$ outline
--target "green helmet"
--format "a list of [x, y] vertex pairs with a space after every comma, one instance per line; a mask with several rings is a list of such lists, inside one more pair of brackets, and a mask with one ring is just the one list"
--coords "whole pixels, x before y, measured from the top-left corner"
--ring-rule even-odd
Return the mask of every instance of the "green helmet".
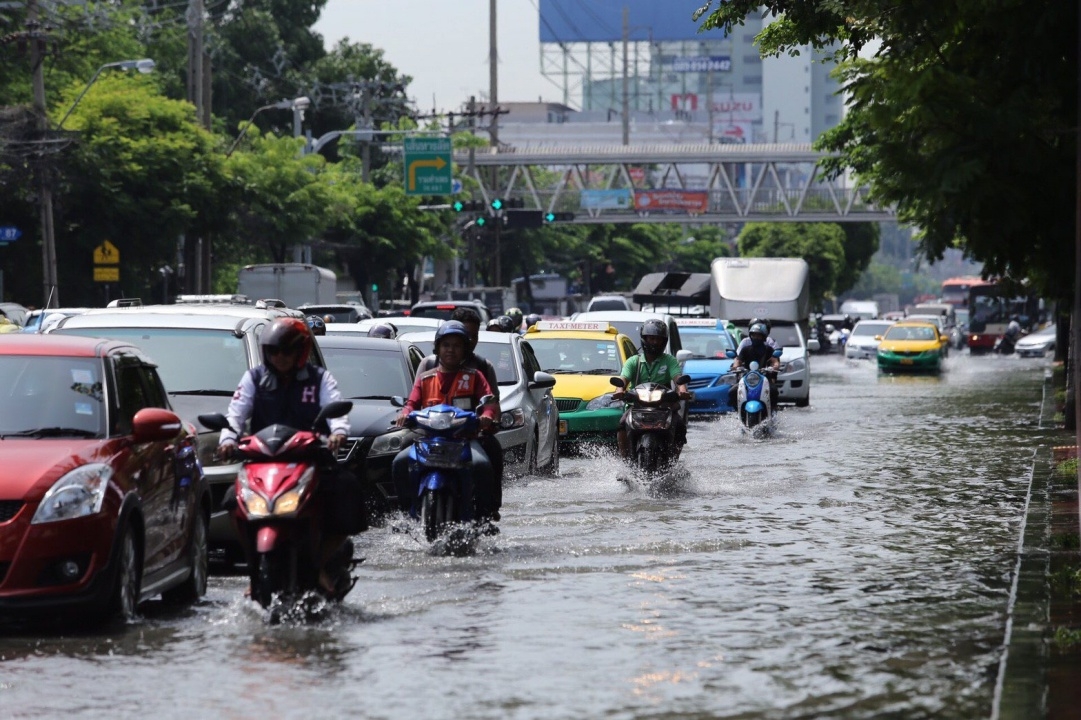
[[520, 329], [523, 321], [523, 312], [518, 307], [511, 307], [504, 313], [511, 318], [514, 323], [514, 329], [516, 330]]

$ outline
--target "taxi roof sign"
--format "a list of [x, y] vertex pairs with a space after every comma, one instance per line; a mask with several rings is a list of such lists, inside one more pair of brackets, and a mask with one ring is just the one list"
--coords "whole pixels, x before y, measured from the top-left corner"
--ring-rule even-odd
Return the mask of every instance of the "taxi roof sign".
[[705, 327], [716, 328], [723, 322], [714, 318], [680, 318], [675, 318], [677, 326], [684, 327]]
[[616, 334], [617, 330], [611, 326], [608, 322], [596, 321], [546, 321], [542, 320], [537, 322], [530, 330], [536, 329], [538, 331], [570, 331], [603, 332]]

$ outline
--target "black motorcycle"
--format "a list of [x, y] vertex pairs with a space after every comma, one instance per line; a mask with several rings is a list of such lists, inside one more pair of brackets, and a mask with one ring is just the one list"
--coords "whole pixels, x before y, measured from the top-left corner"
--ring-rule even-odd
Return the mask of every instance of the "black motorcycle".
[[[655, 383], [642, 383], [627, 391], [623, 377], [612, 377], [610, 383], [625, 390], [624, 400], [630, 407], [627, 419], [628, 439], [630, 443], [634, 465], [646, 477], [658, 476], [668, 471], [678, 456], [680, 449], [676, 441], [676, 415], [683, 412], [678, 393], [667, 385]], [[675, 378], [675, 385], [683, 385], [690, 381], [689, 375], [682, 375]]]

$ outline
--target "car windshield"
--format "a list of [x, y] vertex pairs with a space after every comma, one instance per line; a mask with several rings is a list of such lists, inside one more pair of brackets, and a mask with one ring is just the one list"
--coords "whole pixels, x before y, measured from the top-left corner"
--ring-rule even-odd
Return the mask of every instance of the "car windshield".
[[413, 308], [410, 314], [411, 317], [437, 318], [438, 319], [449, 320], [453, 312], [459, 306], [453, 305], [436, 305], [434, 306], [423, 306]]
[[787, 347], [796, 348], [803, 347], [795, 326], [789, 325], [774, 325], [770, 332], [770, 336], [773, 340], [776, 347], [781, 348]]
[[903, 340], [930, 341], [935, 339], [935, 332], [934, 328], [927, 326], [894, 326], [887, 331], [884, 337], [888, 340]]
[[389, 349], [363, 348], [339, 348], [322, 346], [322, 350], [326, 365], [336, 380], [343, 398], [390, 398], [396, 395], [408, 395], [412, 385], [396, 341], [388, 341]]
[[567, 373], [618, 374], [622, 365], [615, 340], [550, 338], [530, 338], [530, 344], [542, 369], [546, 372], [555, 373]]
[[510, 343], [479, 342], [475, 350], [475, 354], [491, 362], [496, 369], [497, 381], [499, 385], [514, 385], [518, 383], [519, 376], [512, 348]]
[[588, 307], [589, 312], [590, 311], [629, 310], [629, 305], [624, 298], [596, 298], [591, 301]]
[[65, 437], [101, 437], [105, 426], [105, 408], [100, 360], [88, 358], [0, 355], [0, 437], [18, 434], [32, 436]]
[[736, 349], [729, 340], [727, 333], [717, 331], [705, 332], [697, 331], [681, 331], [682, 349], [692, 351], [694, 358], [725, 358], [727, 349]]
[[314, 306], [309, 306], [300, 310], [307, 316], [315, 315], [323, 319], [327, 322], [344, 323], [353, 323], [360, 319], [360, 314], [356, 308], [343, 308], [339, 306], [324, 307]]
[[232, 395], [248, 368], [248, 358], [243, 338], [238, 337], [230, 330], [191, 328], [123, 328], [64, 328], [58, 332], [94, 337], [107, 337], [126, 341], [138, 347], [157, 363], [160, 378], [169, 393], [198, 393]]
[[891, 323], [874, 323], [860, 322], [853, 328], [851, 336], [873, 336], [882, 334], [884, 330], [890, 327]]

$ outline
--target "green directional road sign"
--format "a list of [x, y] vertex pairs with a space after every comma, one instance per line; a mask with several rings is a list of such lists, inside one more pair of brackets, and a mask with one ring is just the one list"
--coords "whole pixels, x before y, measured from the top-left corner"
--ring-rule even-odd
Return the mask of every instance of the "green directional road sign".
[[452, 193], [452, 185], [451, 142], [449, 138], [436, 137], [418, 138], [404, 138], [405, 187], [407, 195], [446, 195]]

